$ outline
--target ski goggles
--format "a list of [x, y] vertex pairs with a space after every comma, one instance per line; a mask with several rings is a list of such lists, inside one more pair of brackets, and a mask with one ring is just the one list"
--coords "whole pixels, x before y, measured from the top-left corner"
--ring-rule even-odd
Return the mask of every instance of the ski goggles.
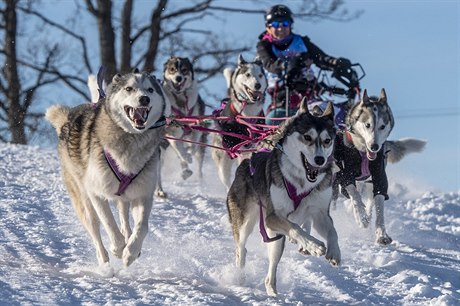
[[268, 25], [269, 27], [278, 28], [282, 26], [283, 27], [289, 27], [291, 24], [292, 23], [288, 20], [284, 20], [286, 21], [274, 21], [272, 22]]

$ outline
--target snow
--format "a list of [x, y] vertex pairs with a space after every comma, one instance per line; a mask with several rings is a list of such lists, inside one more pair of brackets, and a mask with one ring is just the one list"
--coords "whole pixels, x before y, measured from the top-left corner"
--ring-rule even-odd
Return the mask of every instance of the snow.
[[[150, 220], [149, 234], [144, 243], [141, 257], [126, 269], [119, 260], [112, 257], [110, 266], [97, 267], [94, 248], [82, 226], [76, 218], [61, 179], [56, 150], [27, 146], [0, 144], [0, 219], [0, 304], [17, 305], [31, 304], [138, 305], [238, 305], [242, 304], [265, 305], [360, 304], [459, 305], [460, 296], [460, 191], [438, 194], [424, 190], [411, 181], [405, 180], [398, 181], [398, 176], [391, 176], [390, 200], [386, 202], [386, 229], [395, 242], [385, 247], [375, 245], [373, 229], [360, 229], [355, 223], [346, 201], [339, 201], [337, 210], [331, 212], [338, 233], [342, 256], [342, 265], [337, 268], [330, 266], [324, 258], [307, 257], [300, 254], [294, 245], [288, 243], [277, 273], [279, 297], [267, 298], [263, 282], [267, 268], [266, 250], [257, 231], [249, 238], [246, 276], [240, 275], [234, 266], [234, 246], [226, 210], [224, 189], [218, 180], [208, 153], [205, 165], [206, 177], [202, 183], [193, 178], [189, 181], [182, 181], [175, 160], [167, 156], [164, 183], [165, 190], [170, 194], [167, 200], [155, 201]], [[403, 167], [403, 162], [388, 167]]]

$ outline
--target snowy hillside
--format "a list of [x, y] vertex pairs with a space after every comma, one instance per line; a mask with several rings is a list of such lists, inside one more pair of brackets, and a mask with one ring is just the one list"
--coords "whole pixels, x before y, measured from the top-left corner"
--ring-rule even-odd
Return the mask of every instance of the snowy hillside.
[[60, 177], [56, 151], [1, 144], [0, 149], [0, 284], [0, 304], [17, 305], [21, 304], [150, 305], [178, 304], [183, 305], [238, 305], [247, 303], [252, 305], [375, 304], [389, 305], [393, 304], [458, 305], [460, 298], [460, 193], [436, 194], [419, 190], [417, 186], [407, 186], [393, 183], [397, 179], [390, 176], [391, 192], [386, 211], [387, 229], [394, 242], [386, 248], [374, 244], [373, 230], [358, 229], [345, 203], [339, 201], [338, 210], [331, 212], [339, 237], [343, 263], [339, 268], [332, 268], [324, 258], [306, 257], [298, 253], [296, 247], [288, 243], [278, 271], [278, 299], [267, 298], [263, 283], [267, 267], [267, 259], [264, 246], [258, 233], [252, 234], [248, 246], [247, 275], [243, 284], [238, 283], [234, 265], [234, 247], [226, 211], [224, 189], [218, 181], [209, 157], [205, 166], [206, 178], [202, 184], [195, 180], [183, 182], [174, 166], [167, 169], [164, 186], [170, 196], [168, 200], [155, 202], [150, 219], [150, 229], [140, 257], [128, 270], [123, 268], [120, 261], [112, 258], [113, 277], [97, 266], [93, 245], [75, 216]]

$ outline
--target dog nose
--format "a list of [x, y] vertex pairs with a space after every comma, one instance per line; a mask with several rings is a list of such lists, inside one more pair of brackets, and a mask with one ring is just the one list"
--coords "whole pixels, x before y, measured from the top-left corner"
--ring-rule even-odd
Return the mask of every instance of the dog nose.
[[176, 76], [176, 82], [181, 82], [182, 80], [182, 76]]
[[321, 156], [316, 156], [314, 159], [315, 163], [318, 165], [323, 165], [325, 161], [325, 158]]
[[375, 152], [379, 150], [379, 145], [377, 144], [372, 144], [370, 148], [373, 152]]
[[147, 96], [141, 96], [139, 100], [140, 104], [143, 106], [148, 106], [150, 102], [150, 98]]
[[255, 89], [258, 90], [261, 88], [261, 84], [260, 83], [256, 83], [255, 85]]

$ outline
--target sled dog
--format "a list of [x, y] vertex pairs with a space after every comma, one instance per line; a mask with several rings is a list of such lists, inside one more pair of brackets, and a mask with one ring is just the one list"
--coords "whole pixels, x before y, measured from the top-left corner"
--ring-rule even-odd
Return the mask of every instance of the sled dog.
[[[243, 161], [238, 167], [227, 197], [227, 207], [236, 247], [236, 266], [242, 269], [245, 265], [247, 239], [258, 221], [263, 240], [267, 242], [269, 261], [268, 273], [265, 279], [266, 293], [271, 296], [276, 296], [276, 270], [284, 249], [286, 235], [292, 243], [298, 244], [300, 252], [306, 255], [324, 256], [333, 265], [340, 265], [341, 257], [337, 234], [329, 210], [332, 195], [333, 163], [331, 156], [333, 152], [335, 133], [333, 118], [333, 108], [331, 102], [319, 118], [309, 113], [305, 101], [296, 115], [286, 121], [280, 129], [276, 148], [269, 152], [254, 153], [251, 158]], [[310, 235], [311, 225], [327, 242], [327, 246], [321, 241]]]
[[[241, 53], [238, 58], [238, 63], [236, 69], [227, 68], [223, 71], [226, 79], [228, 91], [228, 98], [223, 101], [224, 108], [220, 111], [220, 116], [227, 117], [233, 117], [237, 115], [248, 116], [263, 116], [263, 107], [267, 85], [267, 81], [261, 61], [249, 62], [245, 61]], [[218, 169], [218, 175], [221, 181], [228, 190], [231, 184], [232, 168], [234, 161], [225, 151], [217, 149], [212, 149], [212, 157]], [[249, 135], [246, 127], [242, 124], [232, 121], [220, 121], [217, 125], [217, 129], [228, 132], [245, 135]], [[226, 135], [222, 135], [214, 134], [212, 142], [214, 146], [227, 148], [232, 147], [244, 141], [238, 138]]]
[[[115, 75], [107, 89], [107, 96], [96, 103], [88, 103], [72, 108], [61, 105], [51, 106], [46, 113], [46, 117], [56, 129], [58, 137], [58, 150], [63, 178], [77, 216], [91, 237], [96, 249], [97, 260], [101, 265], [109, 262], [109, 255], [101, 240], [100, 223], [105, 227], [110, 243], [110, 251], [114, 256], [123, 260], [124, 265], [128, 266], [140, 256], [142, 243], [148, 232], [148, 219], [152, 206], [154, 186], [156, 179], [156, 168], [159, 162], [159, 145], [164, 135], [165, 111], [168, 107], [166, 98], [159, 82], [152, 76], [136, 70], [132, 73]], [[120, 228], [118, 227], [108, 201], [114, 202], [119, 210]], [[129, 225], [129, 209], [132, 209], [133, 229]]]
[[[167, 96], [170, 99], [172, 115], [179, 117], [200, 116], [205, 114], [205, 104], [198, 92], [198, 84], [194, 74], [193, 66], [188, 58], [177, 57], [173, 56], [168, 59], [164, 65], [163, 78], [163, 87]], [[200, 179], [202, 178], [202, 170], [204, 154], [204, 146], [173, 140], [168, 140], [171, 146], [180, 160], [182, 171], [182, 177], [184, 180], [190, 177], [193, 173], [188, 166], [192, 161], [192, 155], [194, 156], [197, 163], [198, 174]], [[196, 142], [206, 143], [207, 134], [196, 130], [184, 129], [179, 127], [169, 126], [166, 131], [169, 136]], [[166, 195], [161, 186], [161, 175], [156, 190], [156, 196], [165, 197]]]
[[[375, 223], [376, 231], [376, 242], [382, 245], [390, 244], [392, 240], [386, 231], [384, 223], [384, 201], [388, 199], [388, 182], [385, 169], [386, 161], [393, 163], [397, 162], [409, 153], [422, 151], [426, 143], [425, 141], [409, 138], [393, 141], [387, 139], [395, 124], [391, 109], [387, 101], [387, 96], [383, 88], [379, 97], [369, 97], [365, 89], [361, 101], [352, 106], [345, 118], [346, 130], [336, 138], [335, 151], [335, 157], [337, 165], [340, 169], [334, 184], [334, 200], [338, 195], [339, 186], [342, 193], [351, 200], [356, 221], [362, 227], [368, 227], [374, 205], [375, 207], [376, 219]], [[373, 186], [373, 198], [366, 207], [363, 202], [361, 195], [356, 187], [356, 181], [363, 181], [370, 178]]]

